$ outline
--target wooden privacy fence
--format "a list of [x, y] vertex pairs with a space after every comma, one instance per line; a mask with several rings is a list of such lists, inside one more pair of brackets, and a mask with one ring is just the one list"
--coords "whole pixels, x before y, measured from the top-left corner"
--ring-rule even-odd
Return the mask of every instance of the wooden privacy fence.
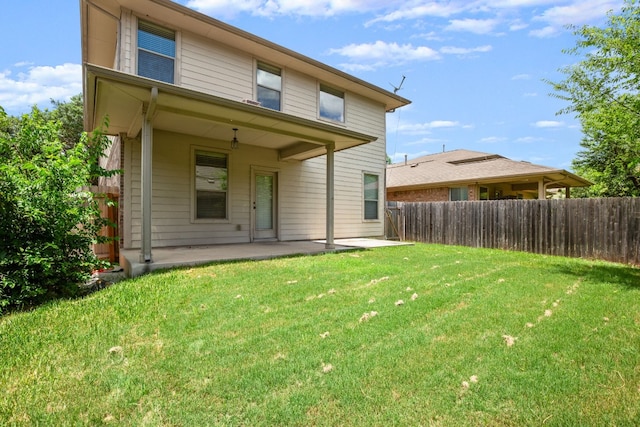
[[107, 219], [116, 226], [104, 226], [99, 235], [109, 237], [111, 240], [107, 243], [94, 244], [92, 249], [98, 258], [108, 260], [112, 263], [117, 262], [119, 258], [119, 243], [115, 239], [118, 235], [117, 225], [119, 212], [117, 204], [118, 200], [118, 187], [92, 186], [90, 190], [94, 193], [94, 197], [98, 202], [101, 213], [100, 216]]
[[404, 203], [399, 204], [400, 212], [396, 225], [403, 239], [410, 241], [502, 249], [563, 256], [605, 260], [636, 265], [640, 265], [640, 198], [600, 198], [596, 199], [520, 200]]

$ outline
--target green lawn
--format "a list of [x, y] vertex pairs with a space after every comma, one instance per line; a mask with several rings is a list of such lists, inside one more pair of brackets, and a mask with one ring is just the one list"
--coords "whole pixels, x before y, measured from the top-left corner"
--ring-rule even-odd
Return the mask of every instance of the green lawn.
[[55, 302], [29, 312], [0, 317], [0, 424], [17, 425], [273, 425], [352, 425], [375, 426], [404, 425], [537, 425], [640, 425], [640, 270], [615, 264], [492, 250], [430, 245], [420, 245], [263, 261], [229, 263], [161, 273], [125, 281], [83, 299]]

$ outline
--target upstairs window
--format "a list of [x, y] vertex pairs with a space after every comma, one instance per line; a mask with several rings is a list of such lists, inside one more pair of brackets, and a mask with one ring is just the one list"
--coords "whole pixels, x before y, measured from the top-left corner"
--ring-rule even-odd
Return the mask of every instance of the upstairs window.
[[258, 61], [257, 68], [257, 99], [263, 107], [279, 111], [281, 110], [281, 92], [282, 82], [281, 69]]
[[195, 203], [196, 219], [227, 219], [227, 212], [228, 177], [227, 160], [227, 154], [208, 152], [195, 152], [195, 184], [196, 198]]
[[319, 99], [319, 116], [324, 119], [339, 122], [344, 122], [344, 93], [323, 84], [320, 84]]
[[176, 49], [175, 32], [145, 21], [139, 21], [138, 26], [138, 47], [137, 74], [141, 76], [169, 83], [174, 83], [175, 63]]
[[364, 220], [378, 220], [379, 183], [378, 175], [370, 174], [364, 174]]
[[450, 201], [467, 201], [468, 199], [468, 187], [454, 187], [456, 188], [451, 188], [449, 189], [450, 193]]

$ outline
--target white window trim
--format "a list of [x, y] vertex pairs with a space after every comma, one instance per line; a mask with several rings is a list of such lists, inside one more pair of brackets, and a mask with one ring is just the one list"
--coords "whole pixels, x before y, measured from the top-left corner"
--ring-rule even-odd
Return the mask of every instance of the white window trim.
[[[181, 72], [180, 74], [181, 66], [181, 46], [182, 36], [181, 31], [170, 25], [142, 17], [136, 16], [133, 20], [133, 25], [131, 37], [132, 42], [131, 51], [131, 73], [138, 76], [138, 37], [139, 21], [145, 21], [165, 28], [174, 32], [175, 36], [175, 49], [176, 49], [174, 61], [174, 81], [172, 84], [177, 85], [181, 85]], [[163, 82], [169, 84], [171, 83]]]
[[[316, 90], [317, 98], [317, 119], [321, 121], [327, 122], [339, 126], [346, 127], [347, 119], [347, 105], [348, 93], [343, 89], [337, 87], [331, 84], [326, 83], [318, 81]], [[332, 89], [338, 91], [342, 92], [343, 96], [343, 121], [334, 120], [321, 116], [320, 105], [320, 100], [321, 86], [327, 86]]]
[[[231, 155], [231, 150], [214, 147], [192, 145], [190, 148], [190, 166], [189, 170], [190, 190], [190, 223], [195, 224], [209, 223], [210, 224], [226, 224], [233, 223], [231, 219], [232, 215], [231, 203], [232, 185], [230, 161]], [[197, 201], [195, 181], [196, 157], [197, 152], [225, 154], [227, 157], [227, 173], [228, 181], [226, 211], [226, 218], [222, 219], [212, 218], [197, 218]]]
[[[362, 171], [361, 178], [361, 188], [362, 212], [362, 222], [367, 223], [379, 223], [381, 220], [381, 193], [382, 191], [381, 174], [377, 172], [366, 171]], [[378, 187], [378, 196], [377, 203], [378, 201], [377, 210], [377, 218], [373, 219], [366, 219], [365, 216], [366, 209], [365, 205], [366, 200], [364, 196], [365, 194], [365, 175], [371, 175], [377, 177]]]
[[285, 81], [286, 75], [285, 68], [279, 65], [272, 62], [260, 59], [254, 58], [253, 63], [253, 100], [258, 101], [258, 88], [257, 79], [258, 63], [260, 62], [280, 69], [281, 84], [280, 95], [280, 110], [271, 110], [276, 111], [285, 112]]
[[466, 189], [467, 195], [467, 199], [465, 200], [454, 200], [457, 201], [468, 201], [469, 199], [469, 187], [467, 186], [459, 186], [457, 187], [449, 187], [449, 201], [455, 201], [451, 199], [453, 198], [452, 197], [451, 193], [453, 189], [459, 189], [463, 188]]

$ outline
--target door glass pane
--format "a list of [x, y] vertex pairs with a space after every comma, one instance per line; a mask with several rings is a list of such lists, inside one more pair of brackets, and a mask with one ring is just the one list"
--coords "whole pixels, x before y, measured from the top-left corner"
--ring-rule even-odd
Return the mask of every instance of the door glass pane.
[[269, 175], [256, 175], [256, 229], [260, 230], [273, 229], [273, 176]]

